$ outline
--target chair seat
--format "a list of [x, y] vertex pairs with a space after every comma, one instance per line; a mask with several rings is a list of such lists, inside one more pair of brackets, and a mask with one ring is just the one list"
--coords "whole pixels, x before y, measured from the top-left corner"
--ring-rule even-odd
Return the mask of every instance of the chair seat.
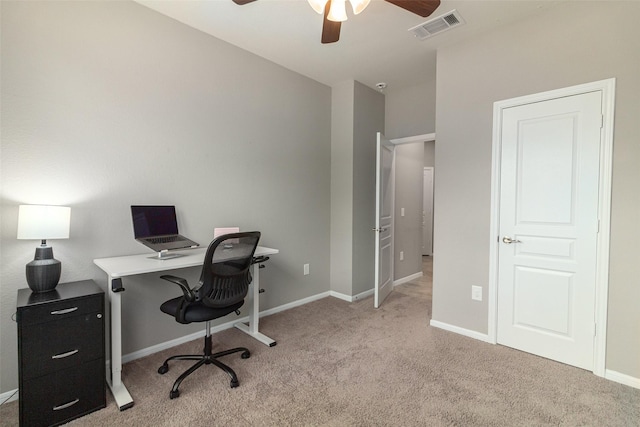
[[[220, 318], [238, 310], [244, 304], [244, 300], [230, 306], [221, 308], [212, 308], [205, 305], [200, 301], [197, 302], [189, 303], [185, 313], [185, 320], [187, 323], [196, 322], [202, 322]], [[160, 310], [168, 315], [175, 316], [180, 308], [184, 298], [181, 296], [166, 301], [160, 306]]]

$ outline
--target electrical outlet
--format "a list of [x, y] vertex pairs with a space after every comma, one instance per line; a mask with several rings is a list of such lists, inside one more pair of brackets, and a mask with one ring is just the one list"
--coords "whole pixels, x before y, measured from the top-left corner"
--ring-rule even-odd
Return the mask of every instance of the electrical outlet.
[[481, 301], [482, 301], [482, 287], [480, 286], [473, 286], [472, 284], [472, 294], [471, 296], [472, 300]]
[[405, 208], [402, 207], [401, 210], [401, 216], [404, 217], [405, 215]]
[[308, 275], [310, 274], [309, 271], [309, 265], [308, 263], [303, 265], [303, 271], [304, 275]]
[[404, 252], [402, 251], [400, 251], [399, 258], [400, 256], [400, 261], [403, 261], [404, 259]]

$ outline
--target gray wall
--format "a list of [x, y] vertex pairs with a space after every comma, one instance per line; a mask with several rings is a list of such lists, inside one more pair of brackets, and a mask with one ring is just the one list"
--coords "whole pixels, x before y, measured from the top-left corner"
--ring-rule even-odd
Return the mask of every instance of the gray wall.
[[471, 301], [470, 285], [488, 285], [492, 124], [492, 106], [496, 101], [613, 77], [617, 78], [613, 179], [608, 326], [606, 368], [636, 378], [640, 378], [640, 296], [638, 255], [640, 199], [638, 184], [640, 180], [640, 145], [637, 140], [640, 133], [640, 107], [638, 101], [640, 90], [640, 2], [568, 2], [536, 17], [496, 30], [483, 36], [438, 50], [436, 171], [435, 192], [435, 242], [433, 308], [433, 319], [455, 326], [487, 334], [487, 303]]
[[371, 290], [374, 285], [374, 234], [375, 186], [376, 132], [384, 132], [385, 112], [385, 96], [356, 81], [351, 80], [332, 86], [332, 138], [331, 171], [331, 290], [350, 296]]
[[[396, 157], [394, 227], [394, 280], [404, 279], [422, 271], [422, 247], [423, 233], [422, 226], [423, 194], [424, 142], [416, 142], [395, 146]], [[405, 256], [401, 261], [400, 252]], [[401, 214], [404, 207], [404, 216]]]
[[354, 87], [353, 170], [353, 283], [352, 296], [373, 289], [374, 281], [375, 241], [376, 235], [372, 230], [375, 225], [376, 137], [377, 132], [384, 133], [385, 115], [385, 97], [380, 93], [356, 81]]
[[425, 142], [424, 145], [424, 167], [434, 167], [435, 165], [435, 141], [431, 141], [429, 142]]
[[351, 80], [332, 86], [331, 132], [331, 201], [330, 262], [331, 290], [346, 295], [352, 295], [353, 265], [353, 182], [354, 178], [353, 171], [354, 158], [353, 137], [355, 82]]
[[[163, 16], [133, 2], [1, 2], [2, 59], [1, 78], [2, 112], [0, 302], [0, 393], [17, 387], [16, 324], [10, 319], [15, 310], [16, 290], [25, 287], [24, 267], [33, 257], [37, 241], [16, 241], [17, 206], [26, 202], [71, 205], [71, 239], [52, 241], [55, 255], [63, 264], [62, 282], [91, 278], [106, 288], [106, 276], [91, 262], [94, 258], [140, 253], [148, 250], [133, 240], [129, 205], [136, 203], [177, 204], [180, 230], [204, 245], [211, 240], [214, 226], [236, 226], [263, 231], [262, 245], [280, 248], [280, 254], [272, 258], [260, 279], [267, 292], [261, 295], [261, 309], [270, 308], [329, 290], [331, 89]], [[128, 353], [202, 329], [199, 325], [181, 326], [158, 310], [162, 301], [179, 294], [179, 290], [150, 273], [127, 281], [123, 300], [124, 352]], [[195, 281], [199, 272], [196, 268], [174, 272]], [[303, 263], [311, 263], [311, 275], [303, 276]]]
[[386, 90], [385, 125], [385, 134], [387, 138], [392, 139], [435, 133], [436, 90], [435, 67], [435, 61], [432, 69], [422, 71], [433, 78], [423, 84], [401, 88], [390, 87]]

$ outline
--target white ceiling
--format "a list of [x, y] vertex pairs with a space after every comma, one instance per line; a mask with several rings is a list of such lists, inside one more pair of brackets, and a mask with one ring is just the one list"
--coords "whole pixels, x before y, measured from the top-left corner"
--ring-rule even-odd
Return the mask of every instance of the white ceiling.
[[[355, 80], [374, 88], [378, 82], [386, 82], [389, 90], [420, 84], [434, 79], [436, 51], [439, 46], [452, 43], [498, 26], [512, 23], [556, 5], [563, 1], [537, 0], [444, 0], [429, 19], [418, 16], [383, 0], [372, 0], [367, 9], [357, 16], [353, 16], [348, 6], [349, 19], [342, 24], [340, 39], [337, 43], [322, 45], [320, 41], [323, 17], [315, 13], [305, 0], [259, 0], [239, 7], [231, 0], [135, 0], [139, 3], [190, 26], [330, 86], [346, 80]], [[407, 30], [432, 18], [447, 13], [456, 8], [466, 23], [421, 42]]]

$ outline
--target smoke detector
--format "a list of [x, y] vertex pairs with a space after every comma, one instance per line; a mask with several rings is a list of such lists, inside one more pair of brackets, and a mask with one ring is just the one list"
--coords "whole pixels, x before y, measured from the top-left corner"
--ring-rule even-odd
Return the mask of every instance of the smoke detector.
[[380, 82], [375, 85], [378, 91], [381, 92], [383, 92], [385, 88], [386, 90], [387, 84], [384, 82]]
[[452, 10], [452, 11], [432, 19], [417, 26], [410, 28], [408, 31], [412, 32], [417, 39], [424, 40], [442, 32], [465, 23], [465, 21], [456, 9]]

